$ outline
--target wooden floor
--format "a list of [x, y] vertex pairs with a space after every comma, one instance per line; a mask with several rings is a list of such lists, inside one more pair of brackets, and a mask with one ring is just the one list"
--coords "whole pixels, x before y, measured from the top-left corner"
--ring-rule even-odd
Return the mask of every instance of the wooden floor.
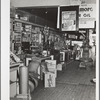
[[54, 88], [44, 88], [43, 83], [42, 81], [39, 82], [39, 86], [35, 89], [31, 95], [32, 95], [32, 100], [96, 100], [95, 97], [96, 93], [95, 95], [95, 84], [93, 84], [89, 81], [95, 76], [95, 70], [93, 69], [86, 70], [84, 69], [79, 69], [79, 62], [77, 61], [75, 61], [66, 66], [66, 70], [61, 71], [61, 72], [59, 71], [57, 75], [56, 83], [56, 87]]

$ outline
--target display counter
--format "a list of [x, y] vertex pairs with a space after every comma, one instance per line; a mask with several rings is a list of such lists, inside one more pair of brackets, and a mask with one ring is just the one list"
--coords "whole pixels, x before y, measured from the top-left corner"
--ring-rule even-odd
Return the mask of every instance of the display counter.
[[46, 60], [51, 59], [51, 57], [50, 56], [46, 56], [45, 58], [45, 56], [37, 57], [33, 55], [28, 54], [27, 56], [26, 54], [25, 60], [25, 64], [27, 67], [29, 63], [32, 59], [41, 63], [42, 62]]

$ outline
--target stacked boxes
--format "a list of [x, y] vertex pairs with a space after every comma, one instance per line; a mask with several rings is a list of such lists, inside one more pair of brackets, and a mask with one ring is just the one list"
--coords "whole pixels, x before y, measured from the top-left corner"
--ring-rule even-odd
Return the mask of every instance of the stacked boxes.
[[55, 87], [56, 85], [56, 79], [57, 75], [56, 64], [56, 60], [45, 60], [45, 62], [47, 62], [48, 71], [50, 72], [45, 73], [44, 77], [45, 75], [44, 80], [45, 81], [44, 84], [45, 82], [44, 86], [47, 87]]
[[56, 78], [54, 73], [48, 72], [49, 73], [45, 73], [45, 81], [44, 79], [45, 83], [44, 81], [45, 85], [44, 83], [45, 87], [45, 88], [50, 87], [55, 87], [56, 85]]

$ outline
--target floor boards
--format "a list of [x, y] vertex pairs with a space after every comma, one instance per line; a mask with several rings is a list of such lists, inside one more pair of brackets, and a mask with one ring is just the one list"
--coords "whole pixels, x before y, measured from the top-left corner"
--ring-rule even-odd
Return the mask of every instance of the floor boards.
[[44, 88], [43, 83], [42, 81], [39, 82], [39, 86], [33, 91], [32, 96], [32, 100], [95, 100], [95, 94], [96, 96], [95, 91], [95, 84], [93, 84], [89, 81], [95, 76], [95, 70], [93, 69], [87, 70], [83, 69], [79, 69], [79, 62], [77, 61], [75, 61], [66, 66], [66, 70], [64, 70], [60, 72], [60, 71], [57, 73], [56, 86], [55, 88]]

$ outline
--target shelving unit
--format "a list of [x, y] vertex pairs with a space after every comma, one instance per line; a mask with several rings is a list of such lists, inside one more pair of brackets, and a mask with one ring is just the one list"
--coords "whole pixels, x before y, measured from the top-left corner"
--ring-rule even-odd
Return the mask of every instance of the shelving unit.
[[[59, 31], [58, 31], [54, 29], [49, 27], [48, 33], [49, 37], [46, 36], [46, 33], [43, 32], [46, 31], [45, 28], [45, 26], [40, 25], [33, 23], [32, 23], [28, 21], [23, 20], [15, 18], [15, 20], [14, 18], [12, 23], [11, 38], [12, 36], [11, 41], [11, 51], [15, 52], [14, 53], [18, 52], [18, 49], [20, 49], [20, 52], [23, 48], [22, 47], [22, 42], [29, 42], [30, 45], [31, 43], [30, 47], [39, 47], [39, 43], [40, 45], [41, 43], [42, 49], [44, 45], [42, 45], [46, 43], [44, 42], [47, 42], [48, 37], [50, 40], [52, 37], [53, 42], [55, 38], [56, 40], [56, 36], [58, 39], [59, 35]], [[26, 24], [27, 26], [31, 26], [30, 31], [27, 31], [25, 29]], [[28, 30], [28, 28], [26, 29]], [[17, 29], [14, 29], [15, 28]], [[21, 52], [20, 53], [21, 55]]]

